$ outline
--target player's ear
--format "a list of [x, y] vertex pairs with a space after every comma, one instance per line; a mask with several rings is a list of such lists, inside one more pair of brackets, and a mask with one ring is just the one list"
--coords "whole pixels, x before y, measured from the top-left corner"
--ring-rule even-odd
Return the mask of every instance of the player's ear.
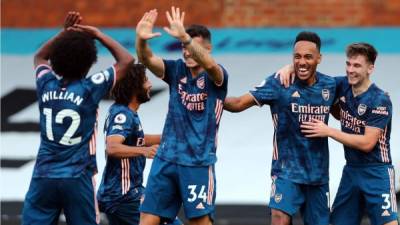
[[372, 74], [374, 70], [374, 64], [369, 64], [368, 67], [368, 75]]
[[209, 54], [212, 50], [212, 46], [211, 43], [207, 42], [204, 44], [204, 47], [207, 51]]
[[320, 64], [322, 60], [322, 54], [319, 53], [317, 60], [317, 63]]

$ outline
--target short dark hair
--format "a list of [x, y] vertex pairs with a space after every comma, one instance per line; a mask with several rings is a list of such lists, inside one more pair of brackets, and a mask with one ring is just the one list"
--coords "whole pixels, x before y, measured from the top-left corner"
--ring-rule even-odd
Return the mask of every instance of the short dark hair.
[[133, 64], [128, 70], [126, 75], [117, 82], [111, 92], [111, 96], [115, 101], [116, 103], [124, 105], [128, 105], [131, 101], [133, 96], [137, 95], [144, 92], [144, 88], [143, 85], [146, 80], [146, 67], [142, 64]]
[[311, 42], [316, 44], [318, 51], [320, 51], [321, 45], [321, 40], [319, 36], [314, 32], [306, 31], [302, 31], [297, 35], [295, 40], [294, 45], [298, 42], [301, 41], [306, 41]]
[[190, 36], [190, 37], [194, 38], [195, 37], [201, 37], [206, 40], [208, 40], [211, 44], [211, 34], [208, 28], [202, 25], [194, 24], [192, 25], [190, 25], [187, 29], [186, 27], [186, 31]]
[[63, 77], [67, 80], [75, 80], [84, 78], [87, 74], [92, 65], [97, 61], [97, 50], [94, 39], [86, 33], [74, 31], [67, 31], [56, 39], [51, 47], [51, 50], [49, 58], [51, 63], [52, 68], [55, 73]]
[[375, 64], [375, 61], [377, 57], [378, 53], [376, 49], [370, 44], [362, 42], [358, 43], [354, 43], [349, 45], [346, 49], [346, 53], [347, 57], [357, 56], [358, 55], [362, 55], [366, 57], [367, 61], [371, 63], [371, 64]]

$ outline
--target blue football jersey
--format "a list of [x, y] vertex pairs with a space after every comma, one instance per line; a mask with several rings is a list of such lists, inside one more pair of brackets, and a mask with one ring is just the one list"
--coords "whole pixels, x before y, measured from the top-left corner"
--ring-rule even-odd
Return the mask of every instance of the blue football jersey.
[[293, 85], [287, 88], [281, 85], [278, 79], [274, 78], [274, 75], [268, 77], [265, 81], [250, 92], [258, 105], [269, 104], [270, 108], [274, 127], [272, 167], [271, 175], [290, 180], [295, 183], [308, 184], [323, 184], [328, 182], [329, 178], [329, 163], [328, 138], [307, 138], [301, 133], [300, 126], [302, 122], [317, 119], [326, 123], [328, 122], [330, 109], [335, 100], [336, 84], [334, 78], [325, 75], [317, 72], [316, 77], [316, 83], [311, 86], [309, 86], [296, 79]]
[[[131, 157], [127, 158], [115, 158], [107, 156], [107, 160], [100, 187], [98, 193], [98, 200], [101, 202], [113, 202], [124, 199], [125, 200], [131, 199], [136, 200], [140, 199], [143, 191], [143, 171], [145, 167], [146, 159], [144, 156]], [[105, 124], [104, 131], [106, 137], [117, 135], [122, 136], [124, 140], [123, 144], [130, 146], [143, 146], [145, 142], [143, 130], [137, 113], [131, 110], [126, 106], [118, 104], [113, 104], [110, 108]]]
[[115, 78], [115, 69], [113, 66], [107, 69], [83, 79], [67, 83], [61, 78], [56, 75], [48, 65], [39, 65], [36, 70], [36, 78], [37, 92], [40, 114], [40, 121], [41, 141], [33, 174], [33, 177], [62, 178], [71, 177], [78, 177], [85, 171], [92, 174], [97, 172], [96, 157], [97, 108], [99, 103], [103, 96], [107, 94], [114, 84]]
[[347, 164], [391, 164], [390, 143], [390, 139], [392, 115], [392, 104], [389, 95], [382, 90], [378, 88], [375, 84], [371, 84], [367, 91], [355, 97], [353, 95], [351, 87], [346, 76], [336, 78], [338, 86], [338, 94], [340, 110], [340, 118], [342, 131], [347, 133], [363, 135], [365, 132], [365, 127], [373, 127], [381, 129], [382, 133], [377, 143], [371, 152], [366, 153], [359, 150], [344, 146]]
[[157, 156], [167, 161], [188, 166], [204, 166], [216, 163], [217, 133], [223, 110], [223, 103], [227, 93], [228, 73], [223, 69], [224, 78], [221, 86], [217, 86], [209, 77], [206, 71], [200, 73], [197, 77], [193, 77], [189, 69], [181, 59], [177, 60], [164, 60], [165, 70], [165, 74], [163, 79], [169, 86], [170, 97], [169, 102], [169, 107], [164, 127], [160, 146], [157, 153]]

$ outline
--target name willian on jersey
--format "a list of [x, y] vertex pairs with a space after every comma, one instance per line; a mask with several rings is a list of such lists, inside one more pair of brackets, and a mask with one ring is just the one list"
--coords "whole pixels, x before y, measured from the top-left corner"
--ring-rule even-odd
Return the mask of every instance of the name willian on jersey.
[[69, 101], [77, 105], [78, 106], [83, 102], [83, 98], [80, 96], [72, 92], [64, 91], [50, 91], [43, 93], [41, 97], [43, 103], [54, 100], [64, 100]]

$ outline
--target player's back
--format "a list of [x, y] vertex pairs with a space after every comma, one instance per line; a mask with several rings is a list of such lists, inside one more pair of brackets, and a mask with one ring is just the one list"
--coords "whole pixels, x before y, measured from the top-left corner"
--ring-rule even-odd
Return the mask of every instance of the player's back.
[[84, 79], [68, 82], [56, 76], [49, 67], [42, 65], [37, 68], [37, 93], [39, 105], [40, 115], [41, 142], [33, 176], [36, 177], [48, 177], [52, 178], [67, 177], [78, 177], [85, 171], [91, 173], [96, 172], [95, 149], [96, 145], [97, 113], [98, 104], [101, 99], [109, 90], [113, 83], [115, 71], [113, 67]]

